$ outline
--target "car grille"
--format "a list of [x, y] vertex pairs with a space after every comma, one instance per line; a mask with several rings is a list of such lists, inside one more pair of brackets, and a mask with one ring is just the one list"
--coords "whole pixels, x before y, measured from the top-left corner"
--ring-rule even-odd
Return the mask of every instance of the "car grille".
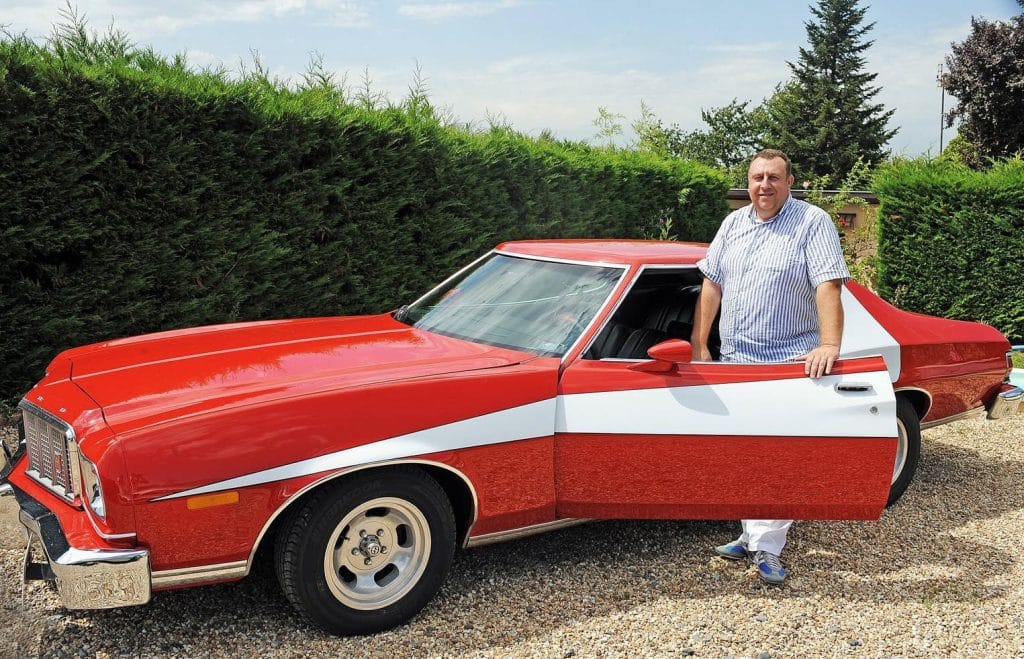
[[75, 498], [76, 494], [74, 473], [77, 465], [77, 447], [74, 441], [73, 431], [68, 426], [49, 416], [40, 413], [23, 405], [22, 414], [26, 445], [29, 462], [27, 474], [60, 496], [72, 502]]

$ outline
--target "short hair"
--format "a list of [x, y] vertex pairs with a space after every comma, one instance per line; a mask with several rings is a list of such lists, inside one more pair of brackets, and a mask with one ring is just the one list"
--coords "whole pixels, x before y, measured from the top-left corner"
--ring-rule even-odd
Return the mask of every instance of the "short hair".
[[759, 159], [765, 159], [769, 160], [777, 158], [783, 159], [786, 165], [786, 173], [788, 177], [793, 175], [791, 162], [788, 156], [783, 151], [776, 149], [763, 149], [754, 155], [750, 162]]

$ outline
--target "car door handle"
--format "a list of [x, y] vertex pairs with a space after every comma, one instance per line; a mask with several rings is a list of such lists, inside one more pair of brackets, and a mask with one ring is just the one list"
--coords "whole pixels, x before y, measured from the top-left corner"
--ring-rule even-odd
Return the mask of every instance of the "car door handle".
[[872, 385], [867, 383], [850, 382], [848, 383], [837, 383], [835, 386], [835, 390], [839, 392], [865, 392], [872, 391], [873, 389]]

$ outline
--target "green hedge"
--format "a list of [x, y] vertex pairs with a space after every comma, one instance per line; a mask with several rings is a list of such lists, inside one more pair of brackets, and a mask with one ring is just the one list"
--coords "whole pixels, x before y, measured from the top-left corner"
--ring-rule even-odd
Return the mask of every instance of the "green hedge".
[[475, 132], [442, 125], [423, 101], [378, 109], [345, 101], [340, 91], [322, 83], [295, 90], [253, 74], [236, 81], [219, 72], [195, 72], [150, 53], [38, 45], [24, 38], [6, 36], [0, 43], [0, 229], [6, 254], [0, 264], [0, 324], [4, 337], [0, 351], [0, 397], [8, 400], [26, 390], [57, 351], [73, 345], [156, 330], [236, 320], [379, 312], [407, 302], [471, 259], [502, 240], [544, 237], [639, 237], [665, 212], [682, 240], [710, 240], [724, 215], [727, 183], [721, 174], [696, 164], [522, 136], [507, 130]]
[[985, 171], [974, 171], [958, 164], [917, 160], [889, 165], [877, 173], [874, 189], [880, 201], [879, 224], [879, 291], [901, 308], [944, 317], [982, 321], [996, 327], [1016, 343], [1024, 342], [1024, 163], [1019, 159], [1002, 162]]

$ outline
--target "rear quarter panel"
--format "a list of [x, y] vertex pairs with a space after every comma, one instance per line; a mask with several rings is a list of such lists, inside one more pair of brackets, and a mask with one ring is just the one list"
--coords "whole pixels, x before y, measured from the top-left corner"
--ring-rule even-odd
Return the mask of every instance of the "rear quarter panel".
[[996, 394], [1007, 373], [1005, 354], [1010, 347], [1009, 343], [998, 330], [982, 323], [946, 319], [900, 310], [857, 284], [851, 283], [848, 289], [900, 344], [900, 375], [893, 387], [921, 389], [929, 393], [931, 405], [921, 422], [926, 424], [940, 421], [983, 406]]

